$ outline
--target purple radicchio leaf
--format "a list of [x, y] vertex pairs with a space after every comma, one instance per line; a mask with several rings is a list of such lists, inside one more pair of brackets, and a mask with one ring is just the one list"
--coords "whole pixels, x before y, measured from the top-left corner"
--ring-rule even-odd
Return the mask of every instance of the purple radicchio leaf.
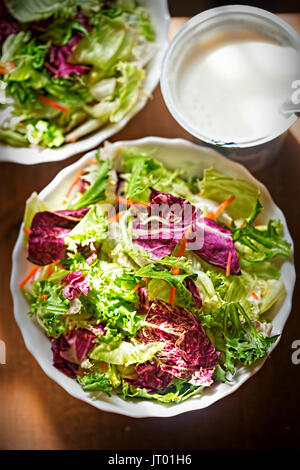
[[138, 297], [139, 301], [138, 306], [138, 310], [139, 314], [144, 315], [146, 315], [147, 314], [151, 304], [151, 301], [148, 295], [147, 290], [145, 287], [140, 287], [138, 290]]
[[64, 210], [52, 212], [48, 211], [38, 212], [34, 217], [31, 224], [28, 240], [28, 260], [37, 265], [43, 266], [54, 262], [64, 257], [65, 251], [64, 238], [89, 210], [88, 208], [77, 210]]
[[18, 33], [19, 29], [18, 25], [15, 22], [10, 15], [6, 8], [4, 4], [1, 0], [0, 5], [0, 43], [8, 36], [11, 34], [15, 34]]
[[141, 388], [146, 388], [147, 392], [154, 391], [161, 391], [165, 390], [174, 377], [167, 372], [163, 371], [158, 363], [153, 360], [150, 363], [140, 364], [135, 367], [135, 371], [137, 375], [137, 378], [126, 378], [125, 381], [136, 387]]
[[153, 189], [152, 188], [150, 196], [150, 203], [148, 209], [148, 216], [155, 217], [146, 223], [139, 219], [134, 222], [134, 231], [133, 238], [135, 243], [147, 251], [151, 252], [151, 255], [156, 258], [161, 258], [166, 255], [170, 255], [177, 244], [189, 228], [195, 221], [197, 212], [196, 208], [187, 201], [182, 198], [166, 193], [162, 193]]
[[[177, 244], [190, 229], [186, 249], [194, 251], [195, 253], [210, 264], [226, 269], [228, 260], [229, 253], [231, 252], [231, 274], [241, 274], [237, 253], [232, 238], [231, 231], [221, 226], [216, 222], [208, 218], [200, 217], [200, 211], [187, 201], [179, 197], [157, 191], [152, 189], [150, 197], [150, 202], [147, 213], [143, 212], [141, 218], [137, 212], [137, 220], [134, 221], [134, 229], [133, 238], [135, 243], [150, 253], [155, 258], [161, 258], [166, 255], [170, 255]], [[142, 221], [145, 216], [154, 218], [146, 223]]]
[[[45, 63], [45, 65], [49, 71], [53, 74], [55, 78], [62, 77], [68, 77], [72, 73], [79, 75], [83, 74], [88, 70], [90, 70], [90, 67], [83, 65], [73, 64], [68, 62], [68, 60], [79, 43], [84, 37], [84, 34], [80, 31], [76, 31], [72, 37], [65, 45], [61, 46], [51, 45], [50, 56], [49, 62]], [[84, 15], [81, 11], [78, 11], [76, 18], [78, 19], [80, 23], [84, 26], [87, 31], [91, 31], [92, 27], [89, 22], [89, 18]]]
[[63, 290], [63, 294], [67, 299], [71, 300], [75, 297], [79, 296], [81, 294], [87, 295], [91, 288], [87, 279], [83, 274], [81, 270], [79, 270], [70, 273], [62, 279], [62, 283], [65, 284]]
[[58, 369], [68, 376], [74, 378], [76, 377], [79, 367], [80, 362], [87, 357], [88, 354], [94, 346], [94, 340], [97, 336], [92, 332], [83, 328], [74, 329], [70, 334], [60, 336], [59, 338], [51, 340], [52, 344], [51, 348], [53, 353], [53, 365]]
[[212, 378], [214, 370], [219, 360], [219, 354], [214, 347], [204, 330], [202, 326], [197, 320], [192, 313], [185, 309], [158, 300], [153, 302], [145, 319], [147, 326], [141, 328], [137, 333], [137, 337], [141, 342], [148, 343], [161, 341], [166, 344], [165, 348], [156, 355], [160, 363], [161, 370], [183, 380], [190, 381], [196, 385], [208, 385], [212, 383]]
[[232, 256], [230, 270], [231, 274], [237, 275], [241, 274], [237, 253], [232, 239], [231, 230], [221, 226], [216, 222], [208, 218], [199, 218], [193, 227], [196, 231], [198, 238], [202, 237], [203, 243], [201, 248], [193, 250], [197, 255], [212, 265], [226, 269], [230, 251]]
[[194, 299], [197, 308], [201, 308], [202, 304], [202, 299], [200, 295], [199, 291], [196, 285], [192, 279], [188, 277], [187, 279], [186, 277], [185, 283], [187, 288], [191, 293]]

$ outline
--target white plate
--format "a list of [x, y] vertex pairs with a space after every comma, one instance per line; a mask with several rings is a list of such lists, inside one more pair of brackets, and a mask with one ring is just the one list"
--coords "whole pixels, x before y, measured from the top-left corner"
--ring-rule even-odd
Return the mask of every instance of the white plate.
[[107, 125], [89, 136], [74, 143], [64, 144], [61, 148], [55, 149], [36, 147], [29, 147], [19, 148], [0, 144], [0, 161], [8, 161], [28, 165], [49, 162], [59, 161], [81, 152], [86, 151], [97, 146], [102, 142], [118, 132], [146, 105], [149, 97], [159, 82], [162, 60], [168, 44], [168, 32], [170, 19], [167, 0], [141, 0], [141, 4], [145, 6], [150, 13], [151, 17], [156, 33], [156, 43], [157, 51], [155, 55], [148, 65], [144, 86], [145, 94], [140, 96], [139, 100], [135, 106], [120, 122]]
[[[46, 374], [60, 385], [73, 396], [86, 402], [102, 410], [113, 412], [133, 417], [169, 417], [185, 412], [204, 408], [236, 390], [248, 379], [262, 367], [265, 358], [252, 367], [242, 367], [238, 370], [230, 383], [214, 385], [206, 390], [202, 397], [195, 397], [185, 402], [174, 405], [168, 405], [152, 402], [148, 400], [126, 401], [116, 396], [109, 397], [103, 394], [94, 399], [84, 392], [76, 381], [66, 376], [52, 365], [52, 355], [50, 347], [50, 342], [43, 332], [32, 320], [28, 314], [28, 306], [19, 289], [18, 285], [32, 265], [26, 260], [26, 250], [22, 242], [23, 234], [21, 227], [13, 253], [13, 264], [11, 280], [11, 288], [14, 304], [14, 315], [23, 335], [24, 340], [28, 349], [36, 359]], [[222, 172], [251, 181], [261, 188], [261, 198], [265, 208], [261, 216], [261, 222], [271, 219], [280, 219], [284, 229], [284, 238], [293, 244], [283, 213], [274, 203], [267, 189], [260, 183], [242, 166], [225, 158], [213, 150], [193, 144], [187, 141], [179, 139], [166, 139], [154, 137], [149, 137], [139, 140], [118, 142], [112, 145], [119, 146], [137, 146], [149, 149], [155, 149], [154, 157], [163, 162], [170, 169], [186, 166], [190, 175], [201, 175], [203, 169], [212, 166]], [[295, 279], [295, 272], [293, 260], [284, 260], [281, 269], [281, 276], [286, 288], [286, 295], [284, 299], [276, 304], [269, 314], [273, 321], [273, 334], [281, 334], [290, 312]], [[40, 193], [40, 197], [52, 205], [62, 200], [78, 169], [86, 165], [86, 162], [94, 156], [95, 150], [85, 155], [80, 160], [61, 171], [49, 185]], [[278, 344], [279, 338], [273, 347]]]

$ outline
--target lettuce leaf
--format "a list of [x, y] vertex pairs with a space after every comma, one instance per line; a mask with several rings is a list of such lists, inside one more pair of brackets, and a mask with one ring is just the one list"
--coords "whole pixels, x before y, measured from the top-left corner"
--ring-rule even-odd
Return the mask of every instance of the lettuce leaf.
[[90, 358], [99, 361], [103, 361], [112, 364], [128, 366], [128, 365], [138, 363], [142, 363], [147, 361], [151, 359], [156, 353], [164, 348], [164, 343], [138, 344], [134, 344], [124, 341], [113, 345], [102, 343], [94, 348], [94, 349], [90, 354]]
[[158, 191], [171, 194], [175, 196], [179, 196], [189, 200], [192, 195], [188, 184], [180, 176], [183, 170], [177, 170], [173, 172], [166, 169], [164, 165], [150, 156], [153, 151], [130, 147], [123, 147], [120, 152], [125, 172], [122, 176], [126, 181], [124, 190], [127, 197], [136, 201], [148, 202], [150, 189], [154, 188]]
[[256, 201], [260, 194], [260, 190], [254, 184], [242, 179], [236, 179], [219, 172], [213, 168], [204, 169], [204, 176], [201, 182], [201, 189], [200, 196], [205, 198], [214, 200], [221, 203], [231, 196], [235, 196], [235, 198], [226, 210], [233, 218], [245, 218], [249, 216]]
[[106, 186], [109, 174], [110, 164], [108, 160], [98, 160], [97, 175], [96, 179], [92, 185], [88, 188], [80, 198], [80, 199], [71, 205], [73, 209], [80, 209], [96, 203], [103, 198], [104, 198]]
[[115, 109], [112, 112], [110, 116], [110, 122], [119, 122], [134, 106], [138, 100], [140, 92], [140, 86], [145, 77], [145, 72], [141, 69], [139, 69], [136, 65], [129, 63], [122, 62], [117, 65], [116, 71], [121, 76], [118, 78], [116, 92], [117, 96]]
[[203, 324], [207, 329], [208, 334], [214, 338], [214, 343], [217, 350], [221, 352], [221, 363], [224, 369], [234, 375], [235, 367], [239, 363], [250, 365], [266, 355], [270, 346], [277, 340], [278, 335], [270, 337], [259, 333], [241, 304], [237, 302], [232, 302], [224, 305], [212, 315], [203, 315], [201, 319]]
[[70, 60], [73, 63], [91, 65], [103, 71], [107, 71], [122, 58], [124, 61], [127, 57], [124, 57], [124, 45], [128, 48], [127, 52], [127, 56], [130, 54], [133, 43], [132, 41], [131, 47], [128, 47], [125, 25], [120, 21], [112, 19], [106, 16], [102, 16], [98, 24], [92, 30], [89, 35], [84, 38], [77, 46]]
[[111, 395], [112, 388], [113, 388], [110, 380], [106, 374], [102, 374], [90, 372], [82, 376], [77, 376], [77, 381], [82, 387], [84, 391], [89, 392], [104, 392], [108, 394], [106, 395]]
[[[238, 228], [233, 223], [231, 227], [233, 239], [240, 254], [247, 262], [254, 263], [263, 262], [268, 260], [277, 256], [290, 257], [290, 252], [291, 244], [284, 240], [278, 232], [278, 224], [275, 220], [270, 220], [266, 228], [258, 228], [253, 225], [253, 223], [257, 215], [263, 208], [259, 200], [256, 200], [249, 216], [246, 220], [245, 226]], [[246, 251], [242, 249], [241, 245], [246, 246]]]
[[60, 285], [54, 285], [44, 279], [43, 281], [33, 283], [30, 315], [36, 315], [37, 321], [49, 337], [57, 338], [66, 331], [65, 315], [68, 310], [70, 302], [62, 294], [62, 289]]
[[77, 7], [77, 2], [70, 0], [27, 0], [24, 2], [17, 0], [4, 0], [7, 8], [13, 17], [22, 23], [25, 23], [42, 20], [50, 17], [51, 16], [59, 16], [68, 17], [74, 15]]
[[204, 387], [200, 386], [195, 386], [188, 383], [179, 379], [174, 378], [171, 386], [166, 393], [156, 393], [150, 392], [145, 388], [137, 388], [132, 386], [127, 383], [124, 384], [120, 395], [124, 400], [126, 397], [137, 398], [143, 398], [152, 400], [156, 400], [163, 403], [180, 403], [186, 400], [195, 395], [199, 394], [203, 391]]
[[[195, 278], [196, 276], [189, 273], [182, 274], [176, 275], [170, 271], [162, 269], [158, 266], [154, 264], [150, 264], [138, 270], [135, 274], [136, 276], [141, 278], [145, 277], [151, 279], [156, 280], [156, 282], [153, 281], [150, 290], [152, 297], [155, 291], [158, 293], [158, 297], [166, 300], [168, 299], [163, 298], [167, 296], [167, 290], [165, 287], [165, 295], [163, 295], [164, 290], [163, 286], [165, 284], [157, 281], [158, 280], [167, 282], [171, 286], [173, 286], [176, 290], [176, 303], [187, 308], [193, 309], [197, 305], [192, 294], [186, 286], [185, 281], [188, 277]], [[161, 293], [159, 294], [160, 289], [162, 289]]]
[[33, 219], [36, 213], [46, 211], [50, 210], [49, 209], [49, 208], [45, 202], [39, 198], [37, 193], [33, 192], [26, 202], [25, 211], [23, 220], [24, 226], [27, 230], [29, 230]]
[[65, 238], [65, 244], [69, 250], [73, 251], [77, 251], [78, 246], [87, 246], [91, 243], [100, 242], [104, 240], [107, 236], [108, 224], [107, 218], [102, 210], [101, 206], [93, 206], [89, 211], [73, 229], [69, 232]]

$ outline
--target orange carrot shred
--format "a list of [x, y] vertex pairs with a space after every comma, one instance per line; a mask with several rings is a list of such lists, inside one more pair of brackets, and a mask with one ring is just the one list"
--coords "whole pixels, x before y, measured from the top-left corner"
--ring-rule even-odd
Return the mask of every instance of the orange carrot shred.
[[111, 223], [118, 221], [122, 215], [123, 215], [125, 211], [121, 211], [123, 212], [118, 212], [118, 213], [108, 218], [108, 222]]
[[230, 251], [228, 255], [227, 265], [226, 270], [226, 275], [227, 277], [230, 276], [231, 270], [232, 253], [231, 251]]
[[66, 194], [65, 199], [67, 199], [70, 195], [75, 186], [77, 185], [81, 178], [81, 169], [79, 169], [76, 174], [76, 176], [72, 183], [71, 184]]
[[25, 235], [29, 236], [29, 230], [25, 227], [23, 227], [23, 231], [25, 234]]
[[214, 220], [224, 211], [235, 198], [235, 196], [230, 196], [230, 197], [226, 199], [223, 203], [220, 204], [216, 211], [211, 211], [207, 213], [205, 217]]
[[172, 306], [174, 304], [175, 294], [175, 289], [172, 285], [170, 288], [169, 301], [169, 302]]
[[53, 269], [51, 265], [48, 270], [47, 278], [48, 276], [48, 278], [52, 275], [53, 271]]
[[27, 283], [36, 273], [40, 268], [40, 266], [34, 266], [30, 271], [26, 277], [19, 283], [19, 288], [22, 289]]
[[137, 285], [133, 288], [133, 292], [135, 292], [139, 289], [140, 285], [141, 284], [135, 284]]
[[42, 95], [38, 95], [38, 97], [39, 101], [56, 109], [64, 113], [68, 113], [68, 109], [62, 105]]
[[102, 362], [102, 364], [101, 365], [103, 370], [106, 371], [107, 369], [107, 363], [106, 362]]
[[258, 300], [258, 296], [254, 291], [250, 293], [252, 294], [251, 295], [257, 300]]
[[46, 300], [48, 297], [48, 295], [47, 294], [43, 294], [41, 297], [42, 300]]
[[131, 200], [118, 196], [116, 196], [116, 200], [119, 202], [128, 206], [135, 204], [136, 205], [140, 205], [144, 207], [148, 207], [148, 205], [147, 203], [139, 202]]

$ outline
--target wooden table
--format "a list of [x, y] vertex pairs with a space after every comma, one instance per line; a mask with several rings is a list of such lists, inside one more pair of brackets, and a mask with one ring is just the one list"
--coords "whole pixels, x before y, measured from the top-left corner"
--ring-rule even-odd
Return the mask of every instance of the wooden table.
[[[293, 365], [291, 359], [293, 341], [300, 338], [300, 304], [299, 285], [295, 291], [293, 309], [285, 328], [280, 343], [260, 371], [233, 394], [204, 410], [191, 412], [170, 419], [133, 419], [100, 411], [73, 398], [47, 377], [26, 349], [20, 332], [13, 317], [13, 307], [9, 287], [12, 251], [23, 215], [25, 200], [33, 190], [40, 191], [63, 168], [76, 160], [76, 156], [65, 161], [29, 166], [5, 163], [0, 164], [1, 237], [0, 274], [0, 339], [6, 343], [6, 365], [0, 365], [0, 449], [7, 449], [265, 449], [285, 449], [300, 448], [299, 422], [300, 418], [299, 398], [300, 394], [300, 365]], [[279, 158], [268, 168], [256, 175], [269, 189], [275, 201], [284, 212], [296, 247], [296, 266], [300, 260], [300, 213], [299, 209], [300, 155], [300, 120], [288, 136]], [[191, 138], [172, 118], [165, 106], [158, 86], [146, 108], [135, 117], [123, 131], [110, 140], [141, 138], [148, 135]], [[300, 15], [282, 15], [300, 31]], [[174, 19], [171, 26], [172, 34], [186, 19]]]

